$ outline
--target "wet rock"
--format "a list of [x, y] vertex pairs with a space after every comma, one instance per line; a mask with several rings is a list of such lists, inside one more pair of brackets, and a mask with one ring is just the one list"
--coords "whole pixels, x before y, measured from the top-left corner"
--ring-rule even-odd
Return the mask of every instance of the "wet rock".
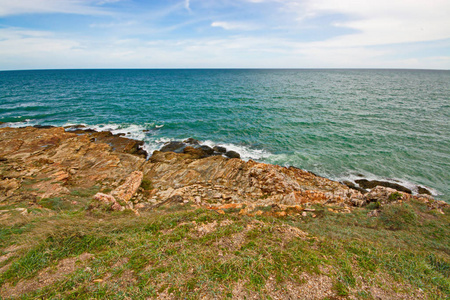
[[350, 188], [361, 192], [362, 193], [367, 193], [368, 191], [362, 188], [357, 186], [357, 185], [350, 181], [348, 181], [344, 180], [346, 181], [341, 182], [345, 185]]
[[227, 151], [228, 150], [224, 147], [220, 146], [214, 146], [213, 149], [215, 152], [222, 153], [226, 153]]
[[193, 138], [189, 138], [185, 140], [184, 139], [184, 143], [191, 145], [200, 145], [200, 141], [197, 140]]
[[84, 125], [71, 125], [67, 126], [62, 127], [67, 130], [73, 130], [86, 128], [86, 126]]
[[212, 148], [206, 145], [202, 145], [198, 148], [204, 151], [205, 153], [209, 155], [213, 155], [214, 151]]
[[381, 186], [390, 188], [403, 192], [410, 194], [413, 192], [409, 189], [403, 186], [396, 183], [389, 182], [385, 181], [372, 180], [370, 181], [366, 179], [360, 179], [354, 181], [361, 187], [365, 189], [371, 189], [376, 187], [377, 186]]
[[230, 150], [226, 152], [225, 155], [226, 157], [231, 158], [239, 158], [240, 160], [240, 154], [232, 150]]
[[429, 190], [421, 186], [418, 186], [418, 193], [421, 194], [430, 195], [431, 197], [432, 193]]
[[186, 145], [182, 142], [178, 141], [171, 141], [163, 146], [160, 150], [162, 152], [180, 152], [184, 149]]
[[204, 150], [200, 148], [195, 148], [190, 146], [186, 146], [188, 147], [184, 148], [183, 153], [188, 154], [190, 158], [195, 159], [199, 159], [204, 158], [210, 156]]
[[40, 129], [48, 129], [53, 128], [56, 126], [46, 125], [35, 125], [32, 127]]

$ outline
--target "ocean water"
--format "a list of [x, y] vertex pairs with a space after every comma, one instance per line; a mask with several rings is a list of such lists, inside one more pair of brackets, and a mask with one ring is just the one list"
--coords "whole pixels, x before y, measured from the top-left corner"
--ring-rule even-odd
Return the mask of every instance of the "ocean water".
[[222, 145], [239, 152], [245, 158], [282, 165], [292, 165], [335, 180], [354, 179], [361, 175], [370, 179], [390, 179], [408, 186], [418, 184], [429, 188], [440, 198], [450, 202], [450, 71], [404, 70], [209, 70], [60, 70], [0, 72], [0, 121], [6, 123], [0, 126], [56, 125], [84, 124], [95, 129], [126, 133], [129, 137], [144, 140], [148, 151], [158, 149], [164, 142], [192, 137], [211, 145]]

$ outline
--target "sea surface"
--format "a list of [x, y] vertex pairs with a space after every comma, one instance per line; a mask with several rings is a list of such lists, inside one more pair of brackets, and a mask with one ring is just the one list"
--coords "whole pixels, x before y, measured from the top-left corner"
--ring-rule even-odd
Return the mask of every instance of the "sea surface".
[[57, 125], [82, 124], [95, 129], [126, 133], [128, 137], [145, 140], [148, 152], [160, 148], [164, 142], [192, 137], [211, 145], [221, 145], [239, 152], [244, 158], [276, 164], [298, 167], [335, 180], [355, 179], [361, 176], [371, 179], [388, 179], [409, 186], [417, 184], [428, 188], [441, 199], [450, 200], [450, 71], [406, 70], [204, 70], [68, 70], [8, 71], [0, 72], [0, 120], [4, 126]]

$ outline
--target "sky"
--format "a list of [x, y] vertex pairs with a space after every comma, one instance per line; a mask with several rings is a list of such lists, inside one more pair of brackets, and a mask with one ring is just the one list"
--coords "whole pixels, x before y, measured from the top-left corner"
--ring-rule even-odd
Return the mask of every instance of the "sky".
[[147, 0], [0, 0], [0, 70], [36, 69], [121, 68], [381, 68], [450, 69], [450, 0]]

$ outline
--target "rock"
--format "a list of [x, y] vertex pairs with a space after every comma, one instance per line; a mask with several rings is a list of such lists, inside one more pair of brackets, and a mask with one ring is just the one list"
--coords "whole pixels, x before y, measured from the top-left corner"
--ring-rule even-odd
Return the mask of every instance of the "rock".
[[8, 178], [6, 179], [0, 180], [0, 201], [1, 203], [2, 199], [6, 198], [10, 196], [20, 187], [20, 183], [17, 179], [13, 178], [9, 179]]
[[356, 186], [353, 182], [345, 180], [345, 181], [341, 182], [345, 185], [348, 186], [348, 187], [361, 192], [362, 193], [367, 193], [368, 191], [360, 187]]
[[193, 138], [189, 138], [185, 140], [184, 139], [184, 143], [191, 145], [200, 145], [200, 142], [197, 140]]
[[209, 155], [204, 151], [200, 148], [195, 148], [190, 146], [186, 146], [188, 147], [184, 148], [183, 153], [187, 154], [193, 159], [198, 159], [208, 157]]
[[421, 186], [416, 187], [418, 188], [418, 194], [422, 194], [429, 195], [431, 196], [432, 194], [429, 190]]
[[182, 142], [178, 141], [171, 141], [163, 146], [160, 150], [162, 152], [175, 152], [179, 153], [180, 152], [184, 149], [186, 145]]
[[367, 216], [372, 217], [378, 217], [380, 214], [381, 210], [374, 210], [370, 211], [367, 215]]
[[213, 149], [215, 152], [222, 153], [226, 153], [227, 151], [228, 150], [224, 147], [220, 146], [214, 146]]
[[113, 191], [110, 194], [114, 196], [119, 200], [127, 202], [130, 200], [137, 191], [142, 182], [143, 176], [143, 172], [139, 171], [134, 171], [125, 181], [124, 183]]
[[364, 196], [367, 202], [372, 202], [377, 201], [383, 203], [388, 203], [401, 200], [404, 201], [408, 200], [412, 197], [411, 196], [410, 194], [398, 191], [398, 190], [382, 186], [377, 186], [374, 188], [368, 193]]
[[202, 145], [198, 148], [204, 151], [207, 155], [212, 155], [214, 152], [214, 150], [210, 147], [206, 145]]
[[46, 129], [53, 128], [56, 126], [46, 125], [35, 125], [32, 127], [40, 129]]
[[117, 202], [115, 198], [111, 195], [108, 195], [103, 193], [97, 193], [94, 197], [94, 199], [102, 203], [107, 204], [113, 204]]
[[102, 193], [98, 193], [94, 196], [94, 200], [96, 200], [101, 204], [100, 206], [95, 204], [96, 203], [91, 203], [90, 208], [91, 209], [98, 209], [103, 207], [104, 205], [107, 210], [110, 209], [116, 211], [123, 211], [125, 208], [118, 203], [115, 198], [111, 195], [106, 194]]
[[236, 158], [240, 159], [240, 154], [232, 150], [230, 150], [226, 152], [225, 155], [226, 157], [231, 158]]
[[398, 190], [399, 191], [411, 194], [412, 192], [411, 190], [401, 185], [394, 183], [391, 182], [374, 180], [370, 181], [366, 179], [360, 179], [354, 181], [361, 187], [365, 189], [371, 189], [377, 186], [382, 186]]

